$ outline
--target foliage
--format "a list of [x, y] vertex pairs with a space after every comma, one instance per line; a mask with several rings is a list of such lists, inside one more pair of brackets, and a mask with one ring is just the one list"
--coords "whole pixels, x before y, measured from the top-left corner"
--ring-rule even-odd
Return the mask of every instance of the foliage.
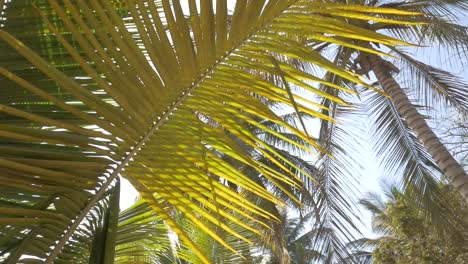
[[441, 136], [441, 138], [444, 142], [445, 145], [447, 145], [453, 156], [457, 158], [465, 169], [468, 169], [468, 113], [465, 111], [461, 112], [450, 112], [445, 114], [449, 117], [443, 119], [439, 117], [436, 121], [437, 130]]
[[[334, 102], [324, 99], [321, 104], [329, 109], [321, 111], [330, 117], [334, 117], [337, 122], [322, 121], [320, 139], [327, 146], [333, 147], [350, 160], [347, 165], [338, 167], [348, 169], [359, 168], [359, 159], [352, 159], [358, 156], [358, 144], [346, 144], [341, 142], [353, 142], [357, 140], [347, 131], [362, 130], [361, 135], [369, 135], [373, 150], [384, 170], [384, 175], [392, 175], [403, 189], [426, 209], [426, 215], [443, 224], [452, 216], [440, 217], [443, 210], [442, 196], [437, 187], [437, 182], [444, 177], [439, 167], [429, 153], [415, 135], [413, 128], [408, 127], [408, 123], [397, 110], [392, 100], [383, 94], [382, 83], [372, 83], [378, 90], [362, 90], [351, 83], [331, 73], [326, 73], [325, 78], [339, 85], [348, 86], [359, 91], [360, 98], [346, 101], [356, 102], [356, 108], [350, 108], [348, 112], [354, 112], [354, 118], [349, 115], [340, 118], [339, 112], [342, 106], [334, 106]], [[369, 41], [362, 40], [354, 44], [364, 45], [375, 52], [390, 50], [393, 57], [380, 56], [382, 60], [389, 68], [389, 72], [400, 85], [405, 95], [411, 99], [411, 103], [420, 111], [424, 118], [431, 118], [430, 113], [427, 109], [449, 109], [463, 113], [467, 108], [468, 84], [461, 78], [450, 72], [422, 62], [410, 53], [408, 48], [399, 46], [393, 47]], [[465, 50], [468, 37], [468, 29], [461, 20], [468, 12], [466, 1], [455, 0], [427, 1], [397, 1], [364, 0], [352, 2], [363, 4], [370, 7], [391, 7], [403, 10], [420, 12], [422, 16], [412, 16], [410, 20], [422, 22], [409, 25], [395, 25], [380, 21], [376, 22], [368, 21], [366, 27], [372, 30], [420, 45], [413, 48], [439, 45], [452, 50]], [[350, 46], [338, 47], [331, 45], [319, 46], [322, 52], [331, 56], [337, 65], [360, 74], [365, 74], [373, 81], [373, 76], [366, 67], [360, 64], [362, 56], [365, 56], [367, 51], [357, 50]], [[349, 173], [333, 168], [328, 171], [328, 176], [334, 179], [349, 178]], [[322, 90], [342, 97], [346, 96], [340, 91], [333, 91], [325, 86]], [[391, 14], [380, 15], [387, 19], [398, 19], [402, 16]], [[364, 25], [362, 20], [349, 19], [349, 23], [355, 25]], [[336, 135], [335, 128], [342, 126], [346, 132]], [[335, 144], [326, 144], [333, 141], [340, 142], [338, 149]], [[333, 3], [349, 3], [349, 1], [337, 0]], [[359, 170], [353, 170], [355, 178]], [[366, 122], [367, 127], [361, 125]], [[341, 162], [343, 157], [336, 161]], [[365, 117], [359, 117], [359, 113]]]
[[379, 264], [399, 264], [408, 263], [412, 264], [421, 263], [427, 264], [436, 263], [458, 263], [460, 264], [468, 262], [468, 238], [467, 234], [468, 226], [468, 206], [463, 199], [460, 194], [447, 185], [438, 186], [448, 199], [446, 205], [451, 210], [455, 211], [458, 217], [458, 221], [447, 227], [443, 227], [443, 232], [431, 221], [425, 218], [417, 204], [404, 194], [395, 189], [392, 189], [392, 200], [385, 203], [384, 207], [380, 206], [376, 202], [368, 199], [361, 202], [374, 213], [373, 220], [373, 224], [383, 237], [379, 238], [372, 254], [374, 263]]
[[[344, 181], [342, 173], [350, 171], [343, 144], [351, 142], [331, 135], [343, 135], [347, 132], [333, 121], [342, 112], [348, 112], [346, 96], [356, 93], [353, 85], [370, 86], [349, 70], [350, 50], [385, 55], [382, 51], [369, 49], [363, 40], [393, 48], [406, 42], [376, 32], [368, 23], [407, 27], [419, 25], [419, 13], [384, 7], [340, 4], [335, 1], [283, 0], [236, 1], [235, 9], [229, 11], [226, 0], [187, 1], [188, 10], [184, 10], [180, 1], [160, 0], [35, 0], [1, 1], [0, 50], [0, 237], [0, 260], [6, 263], [22, 263], [85, 262], [88, 258], [108, 262], [154, 262], [156, 258], [171, 262], [176, 257], [167, 242], [167, 227], [177, 234], [182, 254], [206, 264], [215, 260], [209, 247], [219, 247], [244, 260], [250, 256], [241, 249], [256, 238], [268, 238], [259, 226], [269, 228], [280, 219], [273, 209], [276, 205], [301, 204], [305, 185], [313, 186], [312, 205], [316, 207], [321, 230], [331, 230], [318, 246], [328, 262], [334, 259], [350, 235], [354, 226], [348, 210], [348, 192], [353, 189]], [[140, 193], [145, 202], [121, 213], [117, 222], [116, 179], [126, 177]], [[309, 169], [293, 160], [289, 152], [274, 147], [270, 140], [273, 136], [307, 153], [318, 153], [318, 168]], [[319, 139], [310, 136], [302, 118], [305, 115], [324, 120]], [[323, 45], [338, 47], [340, 59], [332, 60], [320, 53]], [[278, 113], [283, 108], [294, 109], [293, 122]], [[311, 65], [329, 73], [324, 78], [303, 65]], [[312, 93], [324, 103], [318, 105], [307, 98]], [[105, 254], [108, 248], [115, 248], [115, 256]], [[193, 230], [199, 230], [203, 236], [194, 235]]]

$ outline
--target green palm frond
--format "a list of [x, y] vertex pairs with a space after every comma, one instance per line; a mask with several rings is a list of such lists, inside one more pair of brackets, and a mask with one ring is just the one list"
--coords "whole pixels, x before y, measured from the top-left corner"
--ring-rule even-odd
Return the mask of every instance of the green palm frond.
[[[468, 10], [467, 1], [459, 0], [438, 0], [434, 1], [417, 0], [413, 1], [393, 1], [384, 3], [378, 6], [396, 8], [409, 11], [420, 12], [423, 16], [413, 18], [416, 20], [424, 23], [410, 26], [404, 25], [391, 25], [383, 23], [377, 23], [370, 26], [376, 29], [386, 29], [389, 34], [396, 37], [410, 42], [414, 42], [420, 45], [433, 45], [433, 43], [456, 49], [459, 52], [467, 48], [466, 44], [468, 39], [467, 28], [465, 24], [461, 21]], [[385, 15], [387, 18], [398, 19], [398, 16], [390, 15]]]
[[[321, 133], [321, 139], [326, 144], [326, 148], [335, 158], [324, 156], [319, 160], [318, 167], [318, 177], [323, 196], [318, 198], [318, 205], [320, 212], [320, 221], [316, 223], [318, 229], [329, 230], [324, 235], [317, 237], [316, 245], [316, 249], [330, 261], [335, 260], [342, 260], [347, 257], [348, 253], [342, 250], [345, 244], [354, 240], [359, 231], [355, 224], [358, 219], [353, 201], [356, 201], [356, 196], [358, 192], [355, 186], [355, 176], [359, 174], [356, 169], [359, 165], [358, 161], [354, 159], [353, 151], [357, 148], [353, 145], [361, 127], [357, 125], [352, 125], [356, 119], [354, 110], [335, 106], [336, 108], [331, 112], [337, 121], [341, 120], [342, 123], [330, 123], [326, 126], [322, 126]], [[345, 126], [352, 126], [355, 130], [346, 129]]]
[[393, 233], [391, 218], [385, 212], [386, 208], [386, 204], [378, 194], [374, 193], [367, 193], [365, 198], [361, 199], [359, 203], [363, 207], [372, 214], [372, 230], [377, 234], [385, 236]]
[[[455, 215], [451, 214], [443, 213], [448, 205], [438, 186], [438, 180], [440, 180], [441, 173], [431, 157], [412, 133], [398, 114], [389, 99], [377, 93], [369, 95], [366, 106], [366, 110], [369, 114], [373, 138], [374, 149], [382, 164], [386, 168], [389, 175], [401, 175], [403, 176], [399, 183], [406, 193], [419, 205], [419, 209], [429, 218], [435, 223], [439, 223], [438, 226], [443, 227], [449, 225]], [[387, 154], [392, 152], [392, 156]]]
[[[281, 230], [276, 232], [284, 234], [285, 244], [285, 249], [288, 253], [288, 261], [292, 263], [312, 263], [323, 259], [323, 257], [318, 250], [313, 249], [312, 241], [323, 232], [321, 232], [316, 229], [311, 229], [312, 218], [315, 218], [315, 212], [312, 211], [298, 217], [293, 217], [285, 210], [280, 210], [279, 215], [281, 219]], [[264, 260], [268, 263], [286, 263], [275, 254], [264, 254]]]
[[[291, 141], [300, 143], [302, 145], [307, 146], [310, 148], [314, 148], [309, 143], [296, 135], [286, 130], [274, 122], [269, 120], [262, 120], [261, 123], [265, 126], [274, 131], [278, 132], [282, 136], [280, 136], [265, 132], [262, 130], [254, 127], [254, 132], [266, 142], [273, 146], [286, 151], [289, 153], [296, 155], [302, 155], [306, 156], [311, 154], [294, 144], [291, 144]], [[286, 114], [280, 116], [282, 119], [293, 127], [297, 127], [298, 114], [294, 112]], [[317, 121], [317, 118], [304, 113], [300, 113], [301, 118], [309, 124], [313, 121]], [[310, 138], [314, 138], [316, 140], [312, 135], [309, 135]]]
[[[307, 209], [313, 210], [316, 216], [311, 223], [314, 227], [314, 236], [312, 251], [317, 252], [321, 260], [325, 263], [344, 260], [349, 256], [349, 252], [343, 251], [344, 247], [349, 241], [353, 241], [359, 232], [355, 224], [358, 219], [353, 202], [357, 198], [358, 192], [355, 186], [355, 178], [358, 173], [359, 162], [352, 157], [356, 157], [356, 147], [354, 143], [360, 136], [363, 127], [356, 122], [360, 119], [358, 113], [351, 108], [343, 106], [339, 106], [331, 100], [325, 98], [320, 101], [322, 114], [329, 116], [334, 122], [325, 119], [321, 120], [321, 125], [319, 133], [319, 139], [323, 146], [333, 157], [323, 155], [315, 162], [315, 166], [310, 166], [312, 170], [316, 172], [316, 182], [311, 182], [306, 187], [313, 195], [314, 204]], [[333, 56], [334, 62], [344, 68], [350, 67], [349, 62], [350, 50], [346, 48], [337, 48]], [[338, 76], [328, 72], [323, 79], [334, 84], [338, 84], [354, 91], [355, 89], [350, 83]], [[320, 86], [323, 91], [338, 97], [347, 102], [356, 100], [344, 93], [326, 86]]]
[[352, 253], [350, 257], [346, 258], [342, 263], [347, 263], [366, 264], [370, 264], [374, 263], [373, 260], [372, 256], [372, 252], [364, 251], [356, 251]]
[[[303, 205], [308, 207], [312, 207], [317, 204], [313, 195], [318, 188], [316, 178], [311, 179], [308, 175], [317, 175], [317, 169], [313, 165], [299, 157], [291, 154], [286, 151], [277, 148], [276, 151], [288, 159], [289, 163], [294, 164], [294, 166], [283, 162], [282, 166], [290, 169], [299, 180], [302, 185], [302, 188], [293, 188], [287, 184], [273, 185], [264, 177], [260, 174], [253, 175], [254, 171], [250, 173], [251, 177], [257, 178], [273, 193], [287, 203], [290, 207], [298, 207], [297, 202], [289, 197], [288, 193], [293, 193], [296, 198], [300, 201], [299, 205]], [[283, 174], [284, 170], [280, 167], [270, 162], [269, 160], [263, 158], [258, 160], [268, 166], [270, 166]]]
[[[314, 238], [306, 239], [301, 239], [293, 242], [289, 244], [289, 249], [292, 261], [292, 263], [311, 263], [319, 261], [323, 261], [325, 259], [321, 252], [309, 246], [311, 245], [304, 242], [313, 241], [316, 236], [317, 236], [316, 232], [308, 232], [309, 236]], [[305, 238], [306, 236], [300, 237]]]
[[74, 233], [55, 260], [55, 263], [114, 263], [115, 250], [119, 213], [120, 187], [120, 181], [116, 181], [115, 185], [107, 193], [90, 211], [84, 220]]
[[462, 0], [441, 0], [431, 1], [431, 3], [428, 3], [422, 0], [412, 1], [416, 5], [420, 5], [427, 10], [432, 13], [432, 12], [440, 16], [444, 16], [450, 18], [455, 18], [461, 15], [461, 13], [468, 10], [468, 5], [466, 1]]
[[175, 251], [176, 249], [171, 246], [169, 231], [167, 227], [158, 215], [154, 213], [150, 206], [142, 201], [140, 201], [127, 209], [120, 212], [115, 247], [115, 263], [174, 263], [176, 258]]
[[[244, 228], [240, 227], [234, 222], [227, 219], [218, 219], [235, 230], [245, 238], [251, 240], [249, 242], [231, 234], [215, 226], [212, 226], [214, 232], [235, 249], [235, 252], [232, 251], [226, 248], [216, 241], [197, 226], [183, 217], [180, 217], [178, 221], [179, 225], [185, 230], [190, 237], [200, 248], [208, 259], [213, 263], [224, 263], [228, 264], [243, 263], [245, 264], [252, 263], [254, 258], [252, 253], [257, 248], [261, 247], [261, 242], [257, 236], [252, 232]], [[177, 251], [177, 255], [181, 260], [185, 260], [189, 263], [203, 263], [188, 245], [181, 240]], [[240, 215], [237, 217], [247, 223], [253, 221]], [[266, 227], [258, 226], [259, 230], [264, 230]], [[250, 224], [255, 225], [255, 223]]]
[[[0, 69], [2, 90], [0, 94], [0, 147], [3, 151], [0, 163], [3, 178], [1, 199], [14, 205], [2, 210], [1, 236], [16, 238], [0, 244], [3, 257], [15, 255], [16, 261], [24, 254], [36, 256], [47, 263], [53, 262], [73, 235], [119, 175], [126, 177], [160, 218], [190, 247], [203, 262], [209, 262], [186, 233], [177, 225], [172, 213], [174, 208], [227, 249], [236, 250], [212, 230], [210, 224], [240, 238], [239, 227], [261, 235], [255, 228], [235, 219], [234, 214], [255, 215], [259, 222], [272, 221], [275, 217], [238, 195], [217, 179], [223, 179], [276, 204], [282, 204], [280, 200], [219, 157], [219, 152], [259, 172], [275, 186], [285, 184], [299, 188], [294, 173], [280, 163], [285, 162], [295, 169], [299, 169], [248, 129], [248, 125], [275, 134], [252, 117], [274, 121], [319, 150], [320, 146], [303, 131], [287, 124], [261, 98], [295, 108], [309, 115], [323, 117], [320, 113], [301, 103], [299, 94], [291, 92], [286, 83], [280, 86], [260, 76], [272, 75], [338, 103], [345, 103], [339, 98], [322, 92], [307, 82], [322, 82], [319, 78], [285, 62], [272, 63], [271, 57], [286, 57], [312, 63], [345, 79], [365, 85], [356, 76], [336, 66], [318, 53], [305, 47], [298, 39], [302, 37], [314, 38], [339, 45], [350, 45], [340, 39], [366, 39], [392, 46], [405, 43], [346, 23], [343, 18], [382, 20], [365, 12], [405, 13], [389, 9], [362, 9], [358, 6], [333, 5], [308, 1], [237, 1], [229, 26], [226, 1], [216, 1], [216, 10], [212, 1], [189, 2], [189, 14], [185, 14], [179, 1], [87, 1], [39, 1], [34, 8], [28, 1], [21, 6], [7, 5], [4, 25], [0, 31]], [[284, 170], [284, 175], [260, 162], [238, 145], [239, 140]], [[228, 226], [216, 220], [221, 217], [230, 219], [238, 228]], [[308, 147], [288, 140], [303, 150]], [[19, 209], [24, 200], [29, 208]], [[332, 86], [343, 91], [354, 92], [342, 87]], [[205, 116], [216, 123], [206, 122]], [[284, 190], [294, 200], [293, 194]], [[20, 193], [30, 198], [22, 199]]]
[[417, 99], [422, 100], [425, 106], [437, 108], [437, 104], [444, 106], [446, 105], [442, 103], [446, 103], [457, 108], [462, 111], [468, 110], [468, 103], [466, 99], [468, 96], [468, 84], [461, 78], [441, 69], [431, 66], [419, 61], [400, 50], [394, 49], [393, 51], [397, 54], [399, 59], [398, 62], [402, 65], [400, 73], [402, 78], [407, 86], [413, 86], [416, 93]]
[[372, 254], [375, 247], [379, 241], [378, 239], [361, 238], [356, 240], [352, 241], [345, 246], [345, 251], [349, 252], [349, 256], [337, 263], [341, 264], [373, 264], [373, 258]]

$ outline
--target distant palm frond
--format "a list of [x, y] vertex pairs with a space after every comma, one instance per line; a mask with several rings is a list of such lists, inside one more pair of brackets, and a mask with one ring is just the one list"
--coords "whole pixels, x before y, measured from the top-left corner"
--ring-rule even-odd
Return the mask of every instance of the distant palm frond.
[[443, 109], [447, 104], [455, 107], [462, 111], [468, 111], [468, 84], [461, 78], [449, 72], [426, 64], [410, 56], [404, 52], [397, 49], [392, 50], [398, 55], [398, 61], [401, 65], [400, 69], [401, 78], [403, 78], [404, 82], [407, 86], [413, 86], [415, 91], [416, 91], [415, 96], [424, 103], [425, 106], [437, 109], [439, 108]]
[[448, 205], [438, 186], [438, 183], [442, 176], [441, 172], [431, 157], [406, 125], [403, 119], [399, 116], [390, 100], [378, 93], [371, 93], [367, 95], [366, 104], [367, 112], [370, 118], [374, 148], [383, 166], [385, 166], [389, 175], [402, 175], [403, 177], [399, 182], [401, 188], [419, 205], [419, 209], [429, 218], [435, 223], [441, 223], [437, 226], [443, 227], [448, 225], [453, 219], [454, 215], [448, 215], [443, 213]]

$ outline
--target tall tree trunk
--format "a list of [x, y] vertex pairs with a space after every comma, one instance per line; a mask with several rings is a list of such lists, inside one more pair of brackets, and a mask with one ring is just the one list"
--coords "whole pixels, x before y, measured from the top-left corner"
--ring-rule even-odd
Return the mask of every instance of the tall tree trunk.
[[403, 91], [392, 75], [393, 65], [374, 54], [361, 54], [360, 63], [364, 69], [373, 71], [377, 78], [379, 83], [383, 89], [389, 96], [396, 108], [398, 112], [405, 120], [407, 124], [415, 134], [435, 161], [444, 174], [452, 183], [457, 190], [462, 194], [466, 201], [468, 201], [468, 176], [463, 168], [454, 158], [428, 125], [423, 116], [419, 113]]

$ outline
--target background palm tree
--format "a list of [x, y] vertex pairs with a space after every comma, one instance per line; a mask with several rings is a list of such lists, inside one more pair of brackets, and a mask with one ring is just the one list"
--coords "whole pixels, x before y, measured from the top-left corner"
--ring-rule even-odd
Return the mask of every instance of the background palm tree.
[[[468, 177], [462, 166], [454, 159], [426, 122], [423, 116], [417, 110], [415, 104], [411, 102], [407, 93], [392, 75], [399, 72], [402, 68], [409, 71], [412, 75], [404, 77], [417, 79], [416, 93], [425, 96], [424, 107], [434, 107], [438, 103], [445, 101], [462, 111], [466, 111], [468, 107], [465, 100], [468, 96], [468, 86], [460, 79], [448, 72], [425, 64], [417, 60], [398, 48], [389, 47], [398, 59], [397, 66], [385, 60], [381, 56], [364, 52], [358, 52], [359, 55], [355, 57], [355, 63], [359, 63], [362, 68], [360, 73], [365, 73], [369, 71], [373, 71], [382, 90], [389, 95], [392, 106], [404, 120], [405, 124], [409, 127], [431, 156], [441, 171], [464, 196], [468, 198]], [[464, 1], [438, 1], [434, 3], [422, 1], [398, 2], [393, 3], [377, 1], [357, 1], [372, 6], [390, 6], [406, 10], [421, 12], [424, 16], [416, 20], [427, 22], [421, 25], [401, 26], [385, 25], [385, 22], [375, 23], [367, 26], [375, 31], [388, 29], [389, 33], [397, 35], [403, 39], [423, 45], [434, 45], [434, 42], [458, 49], [464, 49], [468, 37], [466, 27], [458, 23], [457, 11], [461, 17], [468, 11], [468, 7]], [[368, 47], [377, 49], [381, 47], [368, 42]]]
[[[366, 120], [362, 119], [357, 110], [354, 118], [341, 119], [343, 124], [323, 121], [319, 139], [323, 142], [348, 142], [356, 140], [345, 133], [333, 137], [333, 131], [352, 119], [347, 130], [362, 128], [362, 122], [370, 123], [371, 130], [367, 133], [371, 135], [375, 151], [381, 162], [388, 171], [387, 175], [398, 175], [402, 186], [416, 199], [423, 201], [428, 214], [443, 221], [437, 205], [443, 204], [437, 186], [437, 180], [444, 176], [441, 168], [417, 137], [405, 118], [393, 102], [383, 95], [383, 79], [376, 83], [377, 91], [366, 91], [360, 94], [360, 98], [348, 99], [364, 110]], [[387, 24], [384, 20], [370, 23], [350, 17], [348, 22], [357, 25], [404, 39], [409, 42], [430, 46], [434, 43], [456, 49], [466, 50], [467, 29], [456, 19], [457, 15], [461, 17], [467, 12], [466, 1], [407, 1], [403, 2], [375, 1], [352, 1], [353, 3], [371, 6], [392, 7], [421, 12], [424, 17], [414, 17], [415, 20], [424, 21], [426, 24], [400, 25]], [[376, 52], [390, 50], [394, 58], [393, 64], [386, 60], [380, 62], [379, 67], [390, 67], [386, 72], [387, 76], [400, 71], [398, 80], [408, 86], [408, 89], [399, 89], [407, 95], [415, 95], [414, 99], [419, 99], [413, 106], [422, 105], [418, 110], [431, 109], [443, 109], [451, 107], [463, 113], [467, 109], [466, 100], [468, 93], [468, 85], [460, 78], [448, 72], [426, 64], [415, 59], [399, 47], [388, 47], [368, 41], [365, 45]], [[362, 74], [366, 73], [370, 68], [360, 71], [356, 66], [364, 55], [382, 59], [387, 57], [375, 54], [367, 55], [362, 51], [356, 51], [351, 47], [335, 47], [331, 45], [318, 46], [323, 53], [333, 57], [336, 64]], [[332, 117], [338, 117], [343, 106], [334, 106], [333, 102], [323, 99], [322, 104], [331, 110], [323, 110], [323, 113]], [[341, 144], [339, 151], [345, 156], [356, 157], [356, 144]], [[350, 89], [359, 89], [338, 76], [328, 73], [326, 79], [340, 85], [350, 85]], [[330, 170], [328, 175], [333, 179], [341, 179], [346, 175], [357, 174], [344, 171]], [[328, 87], [323, 87], [324, 91], [346, 99], [350, 97], [338, 91], [333, 91]], [[398, 17], [393, 15], [382, 15], [382, 19]], [[350, 1], [329, 1], [336, 3], [347, 3]], [[447, 154], [444, 159], [455, 161]], [[354, 43], [363, 44], [362, 40]], [[459, 175], [466, 173], [459, 170]], [[354, 165], [359, 162], [349, 162]], [[345, 166], [332, 166], [341, 168]]]
[[[300, 215], [297, 217], [293, 217], [289, 215], [285, 209], [280, 212], [281, 218], [281, 222], [282, 232], [284, 235], [286, 242], [286, 248], [289, 254], [291, 264], [292, 263], [317, 263], [325, 258], [320, 253], [320, 252], [314, 249], [314, 241], [318, 241], [317, 237], [320, 232], [319, 230], [310, 229], [311, 223], [312, 223], [311, 218], [315, 217], [315, 212], [312, 211], [305, 215]], [[267, 251], [262, 252], [263, 258], [263, 262], [270, 263], [282, 263], [275, 255]]]
[[361, 204], [373, 214], [372, 224], [374, 231], [380, 236], [376, 239], [360, 240], [360, 244], [371, 248], [374, 263], [465, 263], [468, 259], [466, 248], [468, 222], [467, 205], [462, 197], [450, 185], [439, 185], [440, 190], [448, 197], [446, 211], [456, 211], [458, 218], [448, 226], [440, 226], [426, 218], [418, 203], [395, 187], [390, 187], [387, 191], [387, 201], [383, 201], [378, 194], [369, 194], [367, 198], [361, 200]]
[[[346, 198], [333, 199], [326, 214], [334, 220], [326, 224], [335, 231], [335, 241], [330, 248], [338, 251], [357, 238], [354, 224], [358, 222], [352, 211], [333, 211], [337, 204], [342, 208], [353, 208], [352, 200], [357, 200], [357, 189], [352, 180], [366, 175], [360, 175], [361, 154], [358, 142], [365, 140], [365, 134], [371, 135], [375, 152], [387, 174], [396, 178], [409, 195], [420, 202], [428, 216], [442, 224], [449, 219], [457, 217], [456, 213], [449, 215], [443, 215], [444, 199], [437, 186], [438, 179], [445, 177], [439, 167], [418, 139], [394, 105], [383, 93], [380, 83], [373, 83], [378, 90], [363, 90], [334, 74], [328, 73], [324, 75], [327, 81], [360, 91], [359, 96], [353, 97], [346, 93], [323, 86], [323, 91], [341, 98], [347, 102], [352, 102], [355, 108], [344, 107], [324, 98], [321, 103], [328, 108], [321, 111], [338, 122], [321, 121], [319, 140], [328, 152], [339, 158], [333, 159], [326, 155], [320, 157], [318, 166], [320, 175], [328, 182], [329, 194], [343, 194]], [[463, 17], [467, 10], [466, 1], [404, 1], [400, 2], [382, 1], [328, 1], [335, 3], [344, 3], [364, 4], [370, 6], [395, 7], [407, 10], [422, 12], [424, 17], [414, 17], [415, 20], [424, 21], [425, 25], [398, 25], [388, 24], [384, 21], [368, 22], [350, 17], [347, 22], [400, 38], [412, 43], [431, 46], [435, 43], [458, 50], [466, 50], [467, 29], [455, 16]], [[399, 69], [398, 81], [409, 88], [403, 90], [418, 100], [414, 105], [424, 105], [418, 110], [453, 108], [460, 113], [466, 111], [466, 100], [468, 93], [468, 87], [462, 79], [455, 76], [446, 70], [442, 70], [419, 61], [400, 48], [387, 47], [371, 42], [369, 47], [375, 50], [385, 51], [390, 50], [394, 58], [382, 57], [393, 62], [395, 66], [385, 63], [392, 71]], [[332, 58], [336, 65], [360, 73], [364, 73], [355, 67], [361, 53], [348, 46], [337, 46], [310, 41], [309, 46]], [[464, 53], [460, 53], [461, 64], [465, 62]], [[382, 18], [397, 18], [392, 15], [382, 15]], [[363, 40], [354, 43], [362, 46]], [[304, 65], [311, 71], [318, 70]], [[348, 237], [348, 239], [336, 239], [336, 238]]]

